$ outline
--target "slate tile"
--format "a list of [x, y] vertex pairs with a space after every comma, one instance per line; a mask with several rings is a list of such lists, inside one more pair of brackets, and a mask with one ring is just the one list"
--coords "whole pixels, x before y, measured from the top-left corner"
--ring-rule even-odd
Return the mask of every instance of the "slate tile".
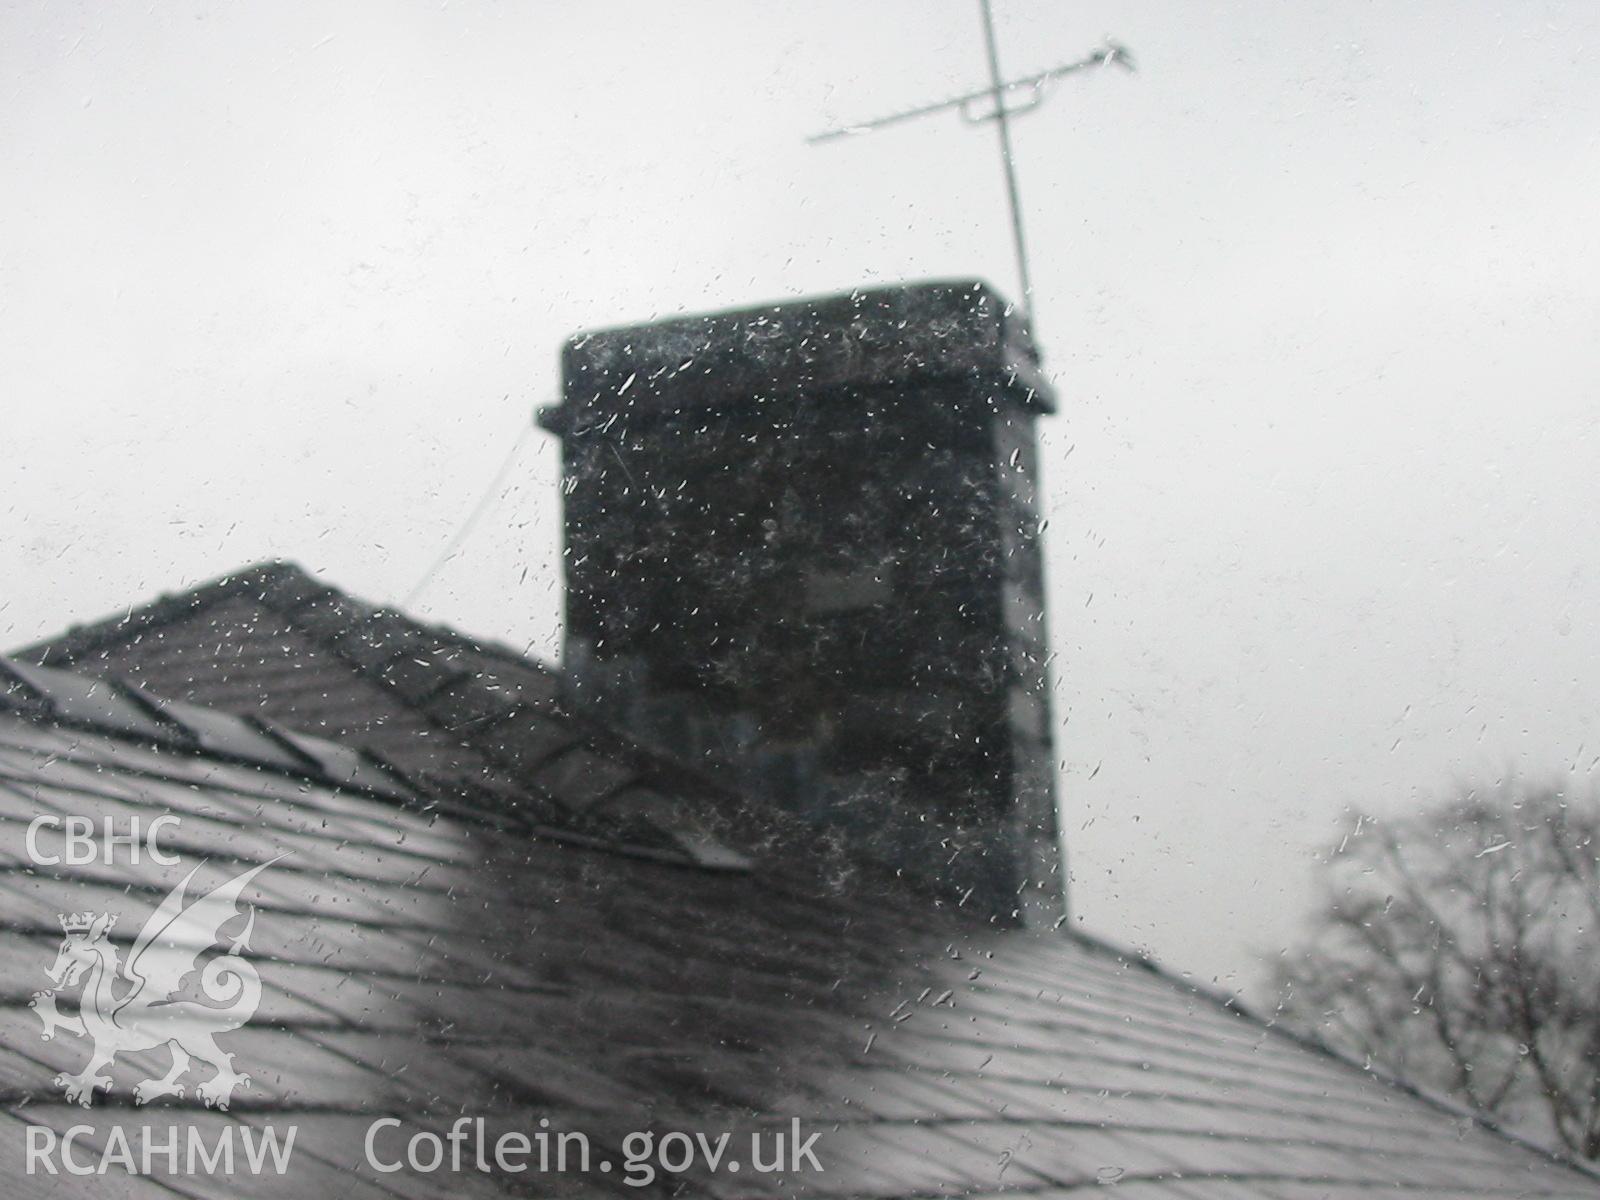
[[[583, 747], [574, 746], [543, 764], [533, 775], [534, 781], [575, 812], [582, 812], [616, 792], [636, 776], [629, 766], [601, 756]], [[640, 803], [648, 806], [653, 796], [640, 794]], [[664, 806], [665, 797], [654, 796], [657, 808]], [[634, 817], [637, 812], [608, 814]]]
[[406, 703], [415, 706], [425, 706], [431, 697], [454, 684], [470, 680], [468, 673], [453, 665], [418, 656], [411, 652], [403, 652], [368, 670], [374, 677], [380, 680]]
[[[501, 719], [486, 723], [475, 734], [478, 743], [497, 760], [531, 776], [541, 785], [560, 795], [569, 777], [556, 765], [569, 749], [577, 746], [580, 736], [570, 723], [525, 707], [520, 707]], [[616, 763], [595, 762], [596, 770], [616, 770]], [[587, 753], [573, 749], [572, 753]]]

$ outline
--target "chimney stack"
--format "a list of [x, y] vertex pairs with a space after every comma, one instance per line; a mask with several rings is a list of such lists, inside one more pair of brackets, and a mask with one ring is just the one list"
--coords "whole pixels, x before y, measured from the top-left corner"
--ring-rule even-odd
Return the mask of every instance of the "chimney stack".
[[780, 804], [937, 895], [1006, 923], [1053, 924], [1064, 912], [1064, 879], [1056, 815], [1034, 420], [1055, 407], [1026, 328], [986, 286], [970, 281], [919, 284], [582, 334], [564, 348], [564, 402], [540, 417], [563, 441], [567, 601], [565, 659], [574, 698], [639, 736], [727, 772], [759, 802]]

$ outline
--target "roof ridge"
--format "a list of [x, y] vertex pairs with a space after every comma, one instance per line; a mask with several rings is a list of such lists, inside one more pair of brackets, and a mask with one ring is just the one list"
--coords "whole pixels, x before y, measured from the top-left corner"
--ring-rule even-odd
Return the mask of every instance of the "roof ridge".
[[[446, 625], [432, 624], [320, 582], [294, 563], [276, 559], [240, 568], [181, 593], [163, 595], [142, 606], [17, 652], [17, 661], [70, 668], [174, 624], [193, 619], [226, 600], [244, 598], [281, 621], [365, 685], [376, 687], [419, 719], [482, 756], [494, 769], [514, 776], [528, 797], [550, 800], [577, 835], [589, 831], [608, 844], [650, 846], [710, 869], [746, 869], [750, 858], [726, 846], [718, 814], [738, 804], [739, 794], [693, 768], [561, 703], [559, 672], [502, 644], [480, 639]], [[503, 687], [495, 676], [515, 674]]]
[[250, 595], [262, 600], [270, 592], [295, 590], [307, 594], [317, 590], [332, 591], [297, 564], [287, 560], [262, 560], [226, 573], [181, 592], [164, 592], [141, 606], [90, 623], [70, 625], [65, 632], [33, 643], [8, 653], [12, 658], [41, 665], [69, 665], [105, 646], [159, 628], [195, 614], [225, 600]]
[[[569, 810], [576, 824], [634, 820], [669, 836], [680, 851], [702, 866], [746, 866], [745, 856], [723, 847], [703, 805], [686, 812], [684, 802], [700, 795], [713, 802], [714, 811], [736, 805], [741, 797], [727, 785], [593, 717], [560, 703], [560, 672], [507, 645], [409, 615], [399, 608], [375, 603], [320, 582], [292, 563], [270, 562], [244, 568], [186, 593], [154, 602], [133, 619], [117, 618], [83, 632], [68, 661], [109, 643], [195, 613], [224, 599], [247, 595], [364, 680], [378, 686], [431, 725], [471, 746], [496, 766], [517, 773], [531, 791], [546, 793]], [[604, 773], [601, 762], [568, 764], [565, 775], [586, 776], [587, 788], [564, 776], [564, 792], [585, 791], [580, 807], [561, 799], [537, 777], [579, 749], [620, 769]], [[478, 663], [447, 669], [452, 655], [474, 655], [537, 679], [543, 686], [533, 693], [521, 685], [503, 688], [484, 682]], [[421, 673], [405, 668], [405, 659], [427, 666], [427, 658], [446, 660]], [[481, 736], [492, 731], [520, 734], [514, 741]]]
[[[448, 625], [423, 621], [396, 607], [373, 603], [329, 585], [302, 586], [311, 579], [298, 572], [282, 588], [276, 584], [255, 597], [304, 635], [366, 678], [399, 693], [404, 704], [443, 730], [460, 736], [467, 723], [485, 730], [532, 716], [558, 716], [582, 735], [553, 746], [532, 765], [535, 770], [580, 745], [623, 759], [638, 777], [619, 782], [595, 801], [601, 802], [642, 783], [690, 787], [731, 802], [739, 796], [730, 786], [582, 711], [560, 703], [560, 672], [500, 641], [481, 638]], [[463, 669], [412, 689], [398, 683], [392, 669], [400, 658], [414, 654], [473, 653], [550, 681], [550, 694], [532, 696], [487, 685], [473, 670]], [[522, 755], [508, 755], [499, 744], [468, 733], [465, 739], [495, 762], [527, 771], [531, 764]]]

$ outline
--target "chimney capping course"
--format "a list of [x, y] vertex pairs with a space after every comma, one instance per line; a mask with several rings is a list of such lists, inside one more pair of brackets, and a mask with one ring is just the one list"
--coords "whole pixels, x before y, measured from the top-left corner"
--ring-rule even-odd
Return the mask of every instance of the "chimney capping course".
[[669, 403], [672, 410], [721, 407], [731, 401], [816, 395], [836, 390], [885, 388], [939, 380], [988, 378], [1000, 382], [1030, 410], [1041, 413], [1055, 412], [1054, 394], [1045, 378], [1024, 318], [982, 281], [956, 280], [919, 283], [584, 332], [570, 338], [563, 348], [564, 404], [540, 410], [539, 424], [561, 437], [616, 416], [648, 413], [651, 400]]

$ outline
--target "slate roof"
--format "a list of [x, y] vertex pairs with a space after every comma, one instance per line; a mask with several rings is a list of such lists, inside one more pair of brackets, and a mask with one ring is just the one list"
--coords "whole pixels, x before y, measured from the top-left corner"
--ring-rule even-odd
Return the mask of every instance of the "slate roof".
[[[486, 809], [454, 799], [489, 773], [509, 789], [525, 778], [477, 738], [418, 716], [418, 706], [464, 683], [366, 692], [373, 678], [260, 596], [282, 568], [68, 637], [47, 656], [274, 718], [276, 726], [167, 706], [68, 674], [24, 672], [0, 692], [0, 1173], [18, 1196], [458, 1196], [531, 1194], [896, 1197], [999, 1194], [1157, 1197], [1592, 1196], [1595, 1177], [1253, 1019], [1130, 956], [1080, 934], [1000, 930], [833, 859], [758, 849], [744, 870], [545, 826], [545, 804], [567, 804], [567, 786], [531, 785], [527, 799], [541, 820], [512, 824], [522, 807], [496, 791]], [[66, 1034], [44, 1042], [28, 1002], [62, 937], [58, 913], [117, 911], [121, 946], [194, 863], [206, 886], [288, 851], [245, 894], [258, 910], [251, 950], [266, 989], [255, 1021], [222, 1039], [253, 1078], [225, 1114], [173, 1099], [131, 1108], [127, 1084], [165, 1069], [164, 1051], [116, 1061], [113, 1094], [87, 1110], [66, 1105], [53, 1075], [83, 1065], [84, 1045]], [[442, 1132], [463, 1112], [502, 1128], [583, 1130], [600, 1158], [618, 1162], [628, 1131], [788, 1129], [792, 1118], [814, 1133], [823, 1170], [779, 1177], [700, 1170], [638, 1190], [601, 1171], [520, 1177], [361, 1170], [362, 1134], [378, 1115]], [[24, 1122], [62, 1129], [187, 1125], [298, 1129], [289, 1177], [27, 1177], [18, 1163]], [[179, 865], [36, 866], [22, 854], [24, 824], [40, 813], [128, 818], [177, 813]], [[495, 649], [373, 613], [374, 624], [413, 650], [432, 637], [446, 676], [470, 660], [516, 683], [550, 676]], [[694, 784], [619, 737], [585, 727], [544, 694], [537, 712], [584, 730], [584, 747], [631, 779]], [[353, 764], [325, 741], [289, 740], [282, 725], [386, 748]], [[247, 683], [256, 656], [289, 691]], [[223, 614], [283, 620], [233, 631]], [[407, 720], [415, 744], [392, 735]]]
[[638, 854], [729, 869], [744, 868], [746, 860], [718, 842], [710, 828], [732, 817], [738, 800], [709, 778], [571, 711], [561, 701], [558, 675], [507, 647], [421, 623], [350, 597], [285, 564], [261, 564], [20, 652], [21, 660], [125, 679], [158, 695], [262, 717], [282, 725], [346, 742], [430, 783], [431, 803], [459, 817], [519, 830], [597, 839]]

